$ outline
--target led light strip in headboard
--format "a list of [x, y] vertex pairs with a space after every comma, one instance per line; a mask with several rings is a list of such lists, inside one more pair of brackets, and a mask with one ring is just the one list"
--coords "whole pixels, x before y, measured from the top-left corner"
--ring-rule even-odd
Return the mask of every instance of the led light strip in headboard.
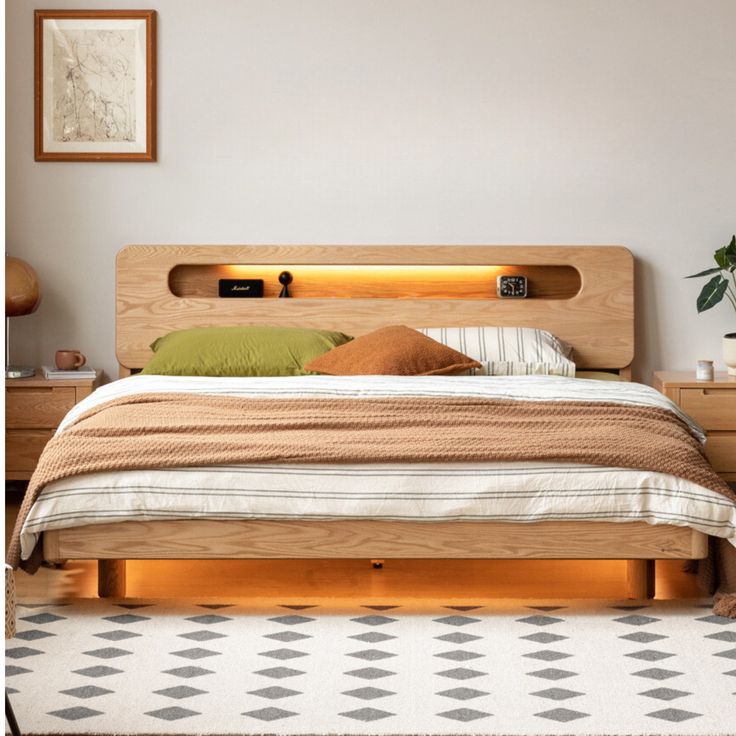
[[530, 298], [569, 299], [579, 292], [581, 284], [579, 272], [571, 266], [551, 265], [547, 266], [445, 265], [298, 265], [286, 263], [279, 266], [269, 266], [249, 264], [208, 265], [186, 264], [177, 266], [169, 273], [169, 288], [174, 295], [182, 297], [217, 297], [219, 279], [261, 279], [264, 283], [264, 298], [278, 297], [281, 287], [278, 278], [280, 272], [287, 269], [294, 279], [288, 290], [293, 298], [384, 298], [483, 299], [496, 298], [496, 277], [501, 274], [515, 274], [527, 276]]
[[[121, 366], [126, 369], [141, 368], [150, 356], [150, 342], [169, 331], [195, 326], [253, 324], [294, 325], [338, 329], [357, 335], [388, 324], [401, 323], [416, 327], [474, 325], [536, 326], [549, 330], [575, 347], [575, 359], [580, 367], [617, 369], [629, 365], [633, 357], [633, 257], [621, 246], [245, 246], [131, 245], [119, 251], [116, 269], [116, 351]], [[220, 278], [264, 279], [264, 299], [219, 299], [216, 292]], [[528, 299], [508, 300], [496, 298], [495, 281], [499, 273], [527, 274], [530, 294]], [[278, 273], [288, 269], [295, 278], [289, 289], [293, 299], [275, 299], [279, 292]]]

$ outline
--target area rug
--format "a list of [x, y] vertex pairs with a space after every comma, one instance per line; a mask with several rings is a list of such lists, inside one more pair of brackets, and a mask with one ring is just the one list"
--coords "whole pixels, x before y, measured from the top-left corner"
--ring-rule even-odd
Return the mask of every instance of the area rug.
[[108, 601], [92, 599], [63, 604], [19, 603], [17, 638], [6, 643], [6, 683], [23, 734], [228, 734], [320, 735], [545, 736], [727, 736], [736, 733], [736, 620], [714, 616], [709, 601], [635, 603], [608, 601], [498, 601], [481, 605], [317, 605], [295, 601], [276, 606], [248, 603], [157, 600]]

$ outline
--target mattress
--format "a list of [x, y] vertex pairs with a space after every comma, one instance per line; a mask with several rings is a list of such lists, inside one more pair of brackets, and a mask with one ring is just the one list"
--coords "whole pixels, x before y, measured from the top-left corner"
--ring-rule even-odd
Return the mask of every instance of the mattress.
[[[235, 465], [96, 473], [56, 481], [45, 488], [27, 518], [21, 534], [22, 556], [27, 559], [41, 531], [130, 520], [198, 519], [313, 519], [317, 520], [366, 519], [421, 521], [492, 521], [526, 523], [555, 520], [634, 521], [685, 526], [728, 539], [736, 546], [736, 505], [718, 493], [672, 475], [636, 470], [565, 463], [468, 463]], [[430, 376], [414, 377], [374, 376], [346, 377], [316, 376], [269, 378], [152, 377], [134, 376], [105, 385], [72, 409], [57, 429], [59, 433], [84, 412], [111, 399], [137, 393], [158, 392], [186, 392], [259, 398], [296, 398], [414, 396], [467, 396], [532, 401], [599, 401], [664, 408], [678, 415], [700, 442], [706, 441], [702, 429], [665, 396], [641, 384], [541, 376], [497, 377]]]

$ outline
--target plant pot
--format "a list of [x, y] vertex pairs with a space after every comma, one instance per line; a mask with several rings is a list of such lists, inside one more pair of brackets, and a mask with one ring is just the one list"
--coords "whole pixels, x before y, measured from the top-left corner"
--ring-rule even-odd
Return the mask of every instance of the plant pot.
[[723, 358], [728, 370], [728, 375], [736, 376], [736, 332], [724, 335], [722, 340], [723, 352]]

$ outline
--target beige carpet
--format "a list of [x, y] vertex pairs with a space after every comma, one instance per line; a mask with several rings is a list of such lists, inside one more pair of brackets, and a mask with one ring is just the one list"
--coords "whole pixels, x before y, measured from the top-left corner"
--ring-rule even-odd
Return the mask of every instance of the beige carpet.
[[731, 736], [736, 729], [736, 621], [713, 616], [708, 601], [678, 602], [553, 601], [547, 602], [499, 601], [485, 606], [444, 606], [416, 609], [404, 605], [333, 607], [289, 601], [278, 607], [241, 606], [231, 602], [137, 601], [111, 602], [94, 599], [62, 605], [19, 604], [18, 637], [6, 643], [6, 682], [23, 734], [274, 734], [286, 736], [314, 734], [545, 736], [666, 736]]

